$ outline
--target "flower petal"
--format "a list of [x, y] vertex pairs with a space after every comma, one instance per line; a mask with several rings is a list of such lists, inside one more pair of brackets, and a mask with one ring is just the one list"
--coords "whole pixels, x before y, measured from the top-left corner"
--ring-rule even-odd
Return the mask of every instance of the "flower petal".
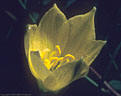
[[44, 86], [47, 88], [49, 89], [47, 90], [56, 91], [57, 91], [65, 87], [71, 83], [71, 82], [80, 78], [87, 74], [89, 68], [88, 67], [84, 62], [80, 61], [81, 62], [74, 62], [68, 63], [60, 67], [49, 76], [48, 76], [44, 82]]
[[85, 63], [86, 61], [86, 63], [89, 67], [92, 62], [93, 62], [100, 52], [102, 48], [106, 43], [106, 41], [99, 40], [95, 40], [91, 42], [88, 42], [90, 43], [86, 45], [83, 51], [84, 52], [83, 59]]
[[51, 72], [52, 71], [50, 71], [46, 68], [44, 64], [41, 60], [41, 58], [39, 52], [40, 51], [32, 51], [30, 52], [29, 61], [29, 66], [32, 73], [36, 78], [41, 80], [44, 81], [48, 76]]
[[58, 30], [61, 26], [66, 20], [66, 17], [65, 16], [56, 5], [55, 3], [54, 5], [50, 10], [46, 12], [44, 16], [42, 18], [38, 27], [38, 31], [40, 32], [40, 38], [44, 38], [44, 37], [48, 40], [53, 43], [55, 48], [55, 44], [57, 40], [56, 40], [58, 37], [57, 38]]
[[[79, 47], [79, 45], [83, 46], [87, 40], [94, 40], [95, 38], [95, 32], [94, 21], [94, 17], [96, 9], [95, 6], [91, 11], [83, 15], [78, 15], [71, 18], [67, 21], [69, 25], [68, 37], [68, 41], [65, 48], [64, 52], [67, 51], [66, 53], [67, 55], [68, 51], [72, 50], [70, 51], [73, 51], [73, 49], [75, 49]], [[65, 36], [62, 38], [66, 38]]]
[[96, 10], [95, 6], [92, 10], [87, 13], [82, 15], [78, 15], [73, 17], [68, 20], [69, 24], [70, 24], [70, 28], [71, 32], [69, 32], [70, 34], [70, 40], [74, 39], [73, 38], [78, 36], [80, 38], [86, 38], [81, 40], [83, 40], [87, 39], [90, 40], [95, 39], [95, 31], [94, 18]]
[[89, 66], [94, 60], [98, 55], [100, 52], [103, 46], [105, 45], [106, 41], [98, 40], [94, 40], [90, 41], [87, 41], [82, 48], [80, 44], [80, 46], [77, 51], [77, 49], [75, 49], [75, 52], [74, 50], [72, 54], [75, 56], [76, 56], [77, 59], [82, 58], [85, 63]]
[[62, 53], [64, 53], [64, 49], [66, 48], [66, 45], [68, 41], [69, 35], [68, 37], [69, 29], [69, 24], [70, 23], [67, 22], [63, 23], [63, 24], [60, 28], [58, 32], [57, 38], [56, 45], [59, 45], [61, 49]]
[[37, 25], [35, 24], [31, 24], [33, 25], [29, 24], [27, 30], [26, 34], [25, 32], [24, 40], [24, 44], [26, 56], [28, 57], [29, 49], [32, 49], [32, 45], [34, 41], [35, 41], [33, 37], [35, 36], [35, 37], [37, 36], [33, 35], [35, 32], [37, 28]]

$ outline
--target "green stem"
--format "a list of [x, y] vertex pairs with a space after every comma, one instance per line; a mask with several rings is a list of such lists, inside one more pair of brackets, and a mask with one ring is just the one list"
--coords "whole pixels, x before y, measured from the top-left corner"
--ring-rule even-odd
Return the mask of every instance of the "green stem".
[[92, 84], [97, 87], [98, 87], [98, 84], [93, 80], [89, 77], [87, 76], [84, 77]]
[[[107, 81], [104, 81], [104, 85], [114, 94], [116, 95], [114, 96], [121, 96], [116, 90], [112, 88], [110, 84], [109, 85]], [[90, 66], [91, 71], [96, 74], [96, 75], [101, 81], [102, 77], [96, 70], [91, 67]], [[89, 81], [93, 84], [95, 82], [91, 82], [94, 80]], [[96, 86], [97, 86], [97, 85], [96, 84]]]

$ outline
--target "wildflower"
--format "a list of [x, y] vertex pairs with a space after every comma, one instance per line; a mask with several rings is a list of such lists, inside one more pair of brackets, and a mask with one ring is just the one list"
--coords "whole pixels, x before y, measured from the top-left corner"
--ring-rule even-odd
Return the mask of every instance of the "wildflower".
[[55, 3], [54, 6], [50, 9], [45, 14], [42, 18], [38, 26], [36, 24], [30, 25], [28, 25], [28, 30], [25, 35], [24, 41], [25, 45], [25, 50], [31, 72], [36, 79], [38, 83], [38, 85], [41, 85], [42, 89], [48, 91], [57, 91], [65, 87], [71, 83], [72, 82], [83, 77], [88, 73], [89, 67], [94, 60], [98, 55], [102, 48], [106, 42], [107, 41], [100, 40], [96, 40], [95, 34], [94, 17], [96, 9], [95, 7], [90, 11], [87, 13], [82, 15], [78, 15], [73, 17], [68, 20], [67, 20], [65, 16], [56, 5]]

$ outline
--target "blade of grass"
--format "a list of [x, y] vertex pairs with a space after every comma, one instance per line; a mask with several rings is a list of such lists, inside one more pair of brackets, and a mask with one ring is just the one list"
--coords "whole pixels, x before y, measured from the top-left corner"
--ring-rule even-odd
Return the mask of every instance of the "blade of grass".
[[87, 76], [84, 77], [92, 84], [97, 87], [98, 87], [98, 84], [93, 80], [89, 77]]
[[14, 16], [11, 12], [7, 11], [4, 12], [14, 20], [16, 21], [17, 20], [16, 16]]
[[8, 31], [7, 35], [6, 36], [7, 40], [9, 38], [12, 31], [12, 28], [14, 27], [11, 26]]
[[109, 64], [107, 66], [106, 71], [103, 77], [104, 80], [108, 75], [110, 72], [111, 67], [114, 66], [114, 67], [118, 72], [119, 70], [118, 65], [116, 63], [112, 55], [111, 54], [111, 53], [108, 54], [110, 58]]
[[110, 84], [107, 83], [109, 82], [104, 81], [104, 83], [108, 89], [112, 91], [112, 93], [113, 93], [117, 96], [121, 96], [117, 91], [112, 88]]
[[[112, 88], [110, 84], [109, 85], [107, 81], [104, 81], [104, 85], [114, 94], [117, 96], [121, 96], [116, 90]], [[96, 76], [101, 80], [102, 78], [102, 77], [96, 70], [91, 67], [92, 68], [90, 68], [92, 72], [94, 72]], [[92, 69], [93, 69], [93, 70], [92, 71]], [[96, 72], [97, 73], [95, 73], [95, 72]], [[97, 75], [97, 74], [98, 74], [99, 75]], [[101, 78], [100, 79], [100, 77], [101, 77]]]
[[27, 0], [24, 0], [24, 4], [22, 0], [18, 0], [21, 6], [25, 9], [26, 9], [26, 4]]
[[66, 9], [67, 8], [73, 4], [76, 0], [69, 0], [66, 5]]
[[35, 12], [30, 14], [29, 15], [29, 16], [31, 19], [33, 23], [36, 23], [38, 19], [39, 15], [39, 14]]
[[43, 0], [43, 5], [47, 5], [51, 0]]
[[24, 4], [27, 5], [27, 0], [24, 0]]
[[116, 70], [119, 70], [118, 66], [115, 61], [111, 54], [109, 54], [110, 59], [111, 57], [111, 62], [114, 66]]
[[114, 52], [113, 57], [114, 59], [116, 57], [118, 53], [121, 48], [121, 42], [120, 42]]
[[110, 61], [114, 66], [117, 71], [119, 70], [118, 64], [116, 64], [115, 59], [118, 53], [121, 48], [121, 41], [115, 50], [113, 55], [109, 54], [109, 56], [111, 59], [111, 61]]
[[36, 21], [34, 17], [30, 14], [29, 15], [29, 16], [33, 23], [36, 23]]

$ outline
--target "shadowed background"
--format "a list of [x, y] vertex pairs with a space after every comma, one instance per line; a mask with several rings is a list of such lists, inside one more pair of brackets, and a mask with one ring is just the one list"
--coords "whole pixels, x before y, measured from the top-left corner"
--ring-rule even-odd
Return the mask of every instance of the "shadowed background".
[[[31, 74], [26, 62], [23, 43], [24, 36], [24, 32], [26, 32], [26, 25], [28, 24], [32, 24], [36, 23], [38, 24], [41, 18], [48, 9], [52, 7], [53, 3], [57, 3], [58, 7], [64, 12], [67, 17], [68, 18], [69, 18], [76, 15], [85, 13], [91, 10], [93, 6], [96, 6], [97, 10], [95, 18], [96, 35], [98, 40], [106, 40], [108, 41], [104, 48], [102, 50], [100, 54], [93, 63], [91, 67], [95, 69], [102, 77], [101, 81], [90, 69], [88, 76], [92, 79], [92, 81], [84, 78], [76, 81], [77, 82], [72, 83], [63, 95], [64, 96], [116, 96], [110, 91], [108, 89], [104, 84], [103, 82], [106, 81], [118, 92], [121, 93], [121, 71], [120, 73], [121, 67], [121, 1], [119, 0], [110, 1], [108, 0], [73, 0], [4, 0], [0, 1], [0, 35], [0, 94], [8, 93], [31, 94], [34, 96], [41, 93], [37, 88], [34, 77]], [[105, 90], [101, 92], [101, 88], [105, 88]]]

